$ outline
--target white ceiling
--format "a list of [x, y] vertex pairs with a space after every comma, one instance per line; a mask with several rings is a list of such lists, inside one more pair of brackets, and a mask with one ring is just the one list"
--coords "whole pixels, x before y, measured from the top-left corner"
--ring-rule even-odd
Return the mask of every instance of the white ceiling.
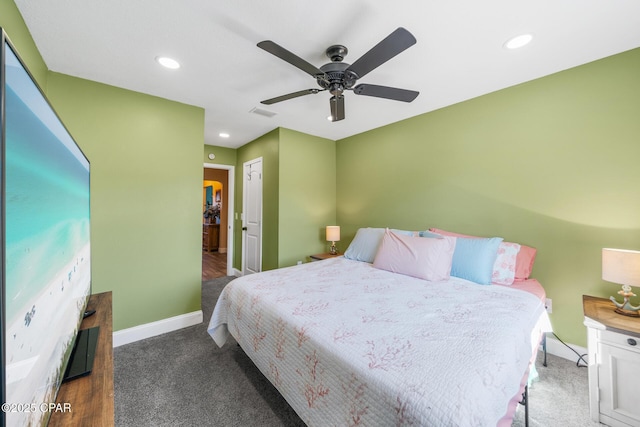
[[[640, 46], [640, 1], [636, 0], [439, 0], [398, 0], [393, 2], [378, 0], [326, 0], [320, 3], [306, 0], [53, 0], [45, 1], [15, 0], [44, 60], [50, 70], [205, 108], [205, 144], [238, 147], [279, 126], [336, 140]], [[344, 62], [352, 63], [399, 26], [407, 28], [416, 38], [418, 43], [357, 81], [420, 91], [420, 95], [411, 104], [346, 93], [346, 120], [329, 123], [329, 93], [323, 92], [265, 106], [260, 100], [318, 86], [312, 77], [280, 59], [256, 47], [257, 42], [270, 39], [318, 67], [330, 61], [323, 53], [331, 44], [343, 44], [350, 50]], [[513, 52], [502, 47], [509, 37], [527, 32], [535, 35], [531, 44]], [[174, 57], [182, 66], [177, 70], [162, 69], [153, 59], [159, 55]], [[278, 114], [271, 118], [249, 113], [255, 106]], [[232, 135], [227, 140], [217, 136], [221, 131]]]

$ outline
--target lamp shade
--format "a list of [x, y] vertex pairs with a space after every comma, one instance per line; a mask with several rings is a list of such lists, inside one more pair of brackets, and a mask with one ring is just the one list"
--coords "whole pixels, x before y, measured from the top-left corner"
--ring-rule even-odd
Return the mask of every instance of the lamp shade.
[[636, 286], [640, 286], [640, 251], [626, 250], [620, 249], [602, 248], [602, 279], [611, 282], [625, 285]]
[[340, 226], [326, 226], [326, 240], [329, 241], [333, 242], [340, 241]]

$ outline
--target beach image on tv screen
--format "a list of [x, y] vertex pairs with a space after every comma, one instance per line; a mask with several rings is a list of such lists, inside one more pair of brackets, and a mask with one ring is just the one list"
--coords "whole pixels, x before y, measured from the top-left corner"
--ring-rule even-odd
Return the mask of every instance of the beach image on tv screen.
[[[10, 48], [6, 44], [5, 103], [5, 261], [6, 401], [17, 404], [53, 402], [63, 373], [62, 368], [68, 359], [90, 289], [90, 247], [89, 164]], [[47, 412], [31, 412], [7, 413], [7, 425], [40, 425], [48, 419]]]

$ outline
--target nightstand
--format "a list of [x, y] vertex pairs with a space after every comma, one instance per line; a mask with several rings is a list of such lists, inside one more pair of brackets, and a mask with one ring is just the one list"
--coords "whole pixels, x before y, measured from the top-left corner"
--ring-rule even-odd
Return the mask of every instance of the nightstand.
[[310, 256], [311, 260], [312, 261], [316, 261], [323, 260], [336, 257], [339, 256], [343, 255], [339, 253], [335, 254], [325, 253], [320, 253], [322, 254], [318, 254], [312, 255]]
[[591, 419], [611, 426], [640, 426], [640, 407], [638, 399], [638, 384], [637, 375], [640, 370], [640, 318], [629, 317], [615, 313], [613, 303], [607, 299], [583, 295], [584, 322], [588, 332], [588, 370], [590, 410]]

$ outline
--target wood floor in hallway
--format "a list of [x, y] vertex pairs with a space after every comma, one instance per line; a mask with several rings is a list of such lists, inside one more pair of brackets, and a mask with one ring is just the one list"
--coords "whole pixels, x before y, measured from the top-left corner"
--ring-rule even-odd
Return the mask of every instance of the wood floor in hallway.
[[227, 253], [219, 253], [216, 251], [211, 252], [203, 251], [202, 254], [202, 279], [203, 281], [226, 276], [227, 264]]

